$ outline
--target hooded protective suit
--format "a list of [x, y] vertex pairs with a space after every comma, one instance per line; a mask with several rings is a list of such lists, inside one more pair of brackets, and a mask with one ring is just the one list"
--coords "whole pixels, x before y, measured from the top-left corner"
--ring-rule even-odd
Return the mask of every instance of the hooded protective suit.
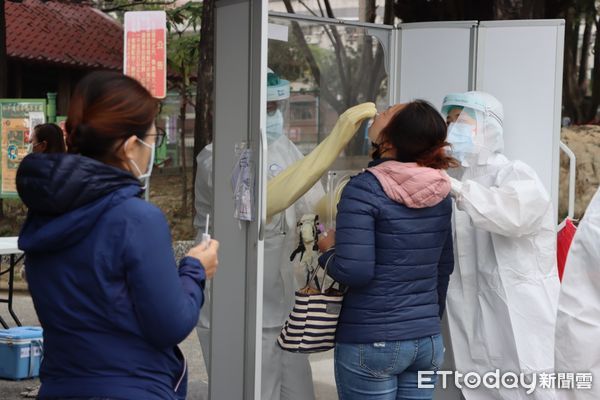
[[[298, 245], [298, 237], [296, 233], [296, 224], [303, 214], [312, 213], [316, 204], [324, 195], [324, 190], [321, 184], [317, 183], [293, 204], [270, 218], [265, 230], [263, 295], [262, 388], [261, 399], [266, 400], [309, 400], [315, 398], [311, 370], [307, 355], [285, 352], [277, 344], [276, 340], [287, 317], [293, 307], [295, 290], [300, 287], [295, 281], [293, 265], [290, 261], [290, 255]], [[280, 104], [277, 110], [267, 113], [266, 130], [268, 141], [267, 167], [269, 181], [287, 168], [304, 157], [295, 145], [284, 133], [284, 120]], [[196, 184], [196, 205], [197, 216], [194, 224], [198, 231], [198, 241], [205, 227], [205, 216], [212, 208], [213, 187], [212, 182], [212, 145], [208, 145], [197, 156], [198, 166]], [[280, 102], [289, 98], [289, 82], [280, 79], [270, 71], [268, 79], [267, 102]], [[206, 361], [209, 347], [209, 326], [210, 316], [206, 314], [201, 316], [198, 332]]]
[[[454, 223], [455, 233], [455, 271], [450, 280], [447, 298], [447, 311], [451, 339], [457, 370], [464, 373], [472, 371], [482, 374], [498, 369], [502, 372], [527, 373], [552, 371], [554, 367], [554, 334], [559, 287], [556, 263], [556, 232], [552, 205], [548, 193], [532, 168], [519, 161], [510, 161], [500, 153], [503, 147], [502, 106], [493, 96], [480, 92], [449, 95], [445, 98], [442, 111], [446, 114], [457, 108], [463, 109], [456, 122], [449, 125], [448, 140], [453, 146], [453, 153], [462, 163], [461, 167], [449, 172], [452, 177], [452, 194], [455, 199]], [[476, 389], [462, 389], [466, 400], [517, 399], [555, 399], [553, 391], [536, 390], [533, 395], [527, 395], [524, 389], [488, 389], [483, 386]]]
[[[600, 398], [600, 384], [594, 380], [600, 378], [600, 348], [597, 343], [600, 335], [600, 189], [595, 195], [587, 209], [584, 217], [579, 226], [568, 255], [562, 282], [556, 329], [556, 347], [555, 356], [557, 372], [578, 373], [592, 373], [594, 382], [588, 383], [590, 378], [575, 375], [575, 390], [559, 390], [556, 397], [560, 400], [595, 400]], [[592, 388], [585, 390], [584, 385]]]

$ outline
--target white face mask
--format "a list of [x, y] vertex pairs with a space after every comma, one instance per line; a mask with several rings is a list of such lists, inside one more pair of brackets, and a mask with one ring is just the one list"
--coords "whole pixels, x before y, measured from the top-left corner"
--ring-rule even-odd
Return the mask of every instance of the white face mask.
[[[138, 173], [139, 174], [137, 177], [143, 184], [142, 189], [147, 190], [149, 180], [151, 176], [154, 162], [155, 154], [155, 144], [149, 144], [142, 140], [138, 138], [135, 139], [144, 146], [150, 149], [151, 152], [150, 157], [148, 164], [146, 168], [146, 172], [142, 172], [138, 165], [134, 160], [130, 158], [129, 160]], [[127, 144], [126, 142], [125, 148]]]
[[266, 125], [266, 129], [268, 144], [272, 143], [280, 137], [283, 133], [283, 127], [284, 125], [283, 116], [280, 110], [276, 110], [272, 115], [267, 114]]
[[473, 127], [466, 123], [460, 123], [454, 122], [449, 124], [448, 129], [447, 141], [452, 145], [451, 151], [451, 155], [463, 163], [468, 157], [468, 156], [474, 154], [475, 150], [475, 144], [473, 138]]

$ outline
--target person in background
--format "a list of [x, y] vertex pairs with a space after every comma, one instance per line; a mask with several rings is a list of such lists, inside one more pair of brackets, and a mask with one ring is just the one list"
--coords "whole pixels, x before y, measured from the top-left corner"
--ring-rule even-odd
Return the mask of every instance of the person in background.
[[47, 123], [45, 124], [37, 125], [34, 129], [30, 144], [30, 153], [66, 153], [66, 147], [62, 131], [60, 127], [52, 123]]
[[159, 104], [140, 83], [117, 72], [94, 72], [82, 79], [74, 91], [67, 119], [69, 154], [33, 153], [24, 158], [19, 167], [16, 180], [19, 195], [28, 208], [28, 215], [19, 237], [19, 248], [25, 252], [29, 288], [44, 334], [44, 355], [40, 371], [39, 399], [121, 399], [176, 400], [185, 398], [187, 383], [186, 361], [177, 346], [195, 327], [204, 299], [203, 290], [205, 283], [216, 272], [218, 242], [203, 243], [191, 249], [176, 268], [168, 222], [159, 208], [140, 198], [152, 171], [154, 148], [163, 139], [156, 131], [154, 123]]
[[[444, 354], [441, 326], [449, 277], [453, 270], [452, 207], [449, 178], [444, 170], [458, 163], [446, 154], [446, 125], [436, 109], [425, 101], [417, 100], [410, 103], [394, 105], [376, 116], [368, 132], [373, 148], [373, 160], [366, 171], [352, 178], [343, 190], [338, 206], [335, 230], [319, 241], [319, 248], [324, 253], [320, 258], [320, 265], [327, 266], [327, 274], [347, 288], [336, 332], [335, 363], [336, 386], [341, 400], [377, 399], [382, 400], [417, 399], [432, 399], [437, 370], [442, 365]], [[426, 381], [432, 388], [419, 388], [419, 371], [431, 373]]]
[[[29, 144], [27, 153], [66, 153], [66, 147], [62, 130], [59, 126], [51, 123], [37, 125], [36, 127], [35, 127]], [[21, 267], [20, 274], [21, 278], [25, 281], [27, 281], [25, 264]]]
[[598, 190], [586, 209], [585, 214], [578, 227], [569, 251], [563, 277], [559, 301], [555, 340], [556, 340], [555, 359], [557, 373], [575, 372], [575, 385], [568, 389], [557, 391], [557, 400], [594, 400], [600, 398], [600, 384], [596, 381], [600, 375], [600, 346], [597, 340], [600, 336], [600, 190]]
[[[446, 116], [448, 125], [448, 140], [451, 144], [451, 154], [461, 162], [460, 167], [449, 170], [452, 187], [451, 194], [455, 201], [453, 226], [456, 250], [455, 259], [456, 270], [450, 281], [447, 305], [451, 341], [457, 370], [464, 373], [475, 372], [481, 375], [497, 370], [528, 374], [554, 371], [554, 336], [559, 290], [560, 286], [556, 266], [556, 230], [554, 209], [546, 189], [533, 169], [521, 161], [510, 161], [502, 154], [504, 114], [502, 104], [492, 95], [483, 92], [451, 93], [444, 98], [442, 112]], [[491, 389], [482, 385], [472, 390], [463, 386], [463, 395], [467, 400], [522, 399], [554, 399], [554, 392], [538, 387], [533, 394], [527, 395], [524, 387]]]

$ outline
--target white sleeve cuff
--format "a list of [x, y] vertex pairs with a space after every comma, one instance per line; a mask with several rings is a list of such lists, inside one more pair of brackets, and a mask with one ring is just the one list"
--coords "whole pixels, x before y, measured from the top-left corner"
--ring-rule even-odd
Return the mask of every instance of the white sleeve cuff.
[[451, 195], [456, 198], [459, 196], [462, 190], [462, 186], [463, 186], [462, 182], [461, 182], [456, 179], [451, 177], [450, 179], [451, 185]]

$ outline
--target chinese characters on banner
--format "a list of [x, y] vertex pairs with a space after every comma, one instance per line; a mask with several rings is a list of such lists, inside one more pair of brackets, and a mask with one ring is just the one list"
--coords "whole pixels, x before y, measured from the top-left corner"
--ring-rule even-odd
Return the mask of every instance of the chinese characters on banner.
[[45, 122], [45, 115], [46, 103], [44, 99], [36, 100], [8, 100], [0, 100], [0, 146], [1, 150], [0, 157], [0, 174], [1, 178], [0, 187], [0, 197], [13, 197], [17, 195], [16, 184], [16, 173], [21, 161], [27, 154], [27, 146], [30, 141], [30, 133], [34, 127]]
[[166, 13], [162, 11], [138, 11], [125, 13], [124, 62], [124, 73], [138, 80], [156, 98], [165, 98], [167, 93], [166, 76], [167, 71], [166, 34]]

